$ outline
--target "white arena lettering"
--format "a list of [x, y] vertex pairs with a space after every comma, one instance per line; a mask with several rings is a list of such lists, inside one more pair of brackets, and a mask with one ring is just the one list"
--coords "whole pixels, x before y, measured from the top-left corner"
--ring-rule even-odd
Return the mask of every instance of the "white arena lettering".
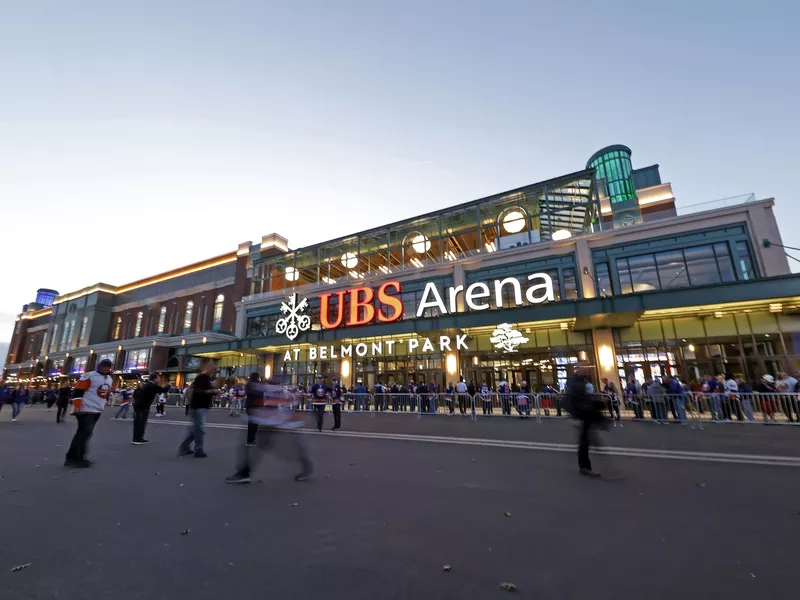
[[437, 309], [440, 314], [456, 313], [458, 306], [458, 294], [463, 292], [466, 305], [471, 310], [478, 311], [503, 307], [503, 290], [511, 287], [513, 303], [517, 306], [522, 306], [526, 301], [530, 304], [537, 304], [554, 300], [554, 283], [551, 276], [545, 273], [536, 273], [527, 276], [527, 280], [531, 283], [523, 295], [522, 285], [516, 277], [509, 277], [492, 281], [494, 292], [493, 294], [488, 283], [480, 282], [473, 283], [466, 288], [462, 285], [448, 288], [446, 292], [447, 303], [434, 282], [428, 282], [423, 291], [422, 297], [416, 311], [416, 317], [421, 318], [427, 309]]
[[356, 345], [356, 350], [355, 348], [356, 355], [360, 357], [364, 357], [367, 353], [367, 345], [364, 343], [360, 343]]
[[[399, 340], [384, 340], [380, 342], [358, 343], [354, 348], [352, 344], [345, 345], [311, 346], [307, 347], [307, 357], [303, 360], [324, 360], [330, 358], [337, 358], [337, 349], [340, 357], [352, 356], [354, 352], [356, 356], [363, 357], [367, 355], [376, 356], [392, 355], [396, 344]], [[438, 346], [434, 339], [428, 337], [422, 338], [413, 337], [408, 339], [408, 354], [419, 352], [432, 353], [437, 351], [448, 352], [470, 349], [467, 343], [468, 334], [457, 334], [454, 339], [449, 336], [441, 335], [438, 339]], [[300, 361], [301, 348], [293, 348], [285, 350], [283, 358], [284, 362]]]

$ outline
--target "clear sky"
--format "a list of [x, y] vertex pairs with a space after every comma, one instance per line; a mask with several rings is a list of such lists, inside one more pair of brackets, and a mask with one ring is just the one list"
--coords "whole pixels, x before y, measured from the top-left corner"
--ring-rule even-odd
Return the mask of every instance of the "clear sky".
[[799, 247], [797, 183], [800, 130], [800, 3], [795, 0], [605, 0], [601, 1], [473, 0], [258, 0], [72, 0], [0, 0], [0, 270], [0, 340], [9, 340], [14, 316], [41, 286], [65, 292], [101, 281], [116, 285], [237, 248], [237, 244], [277, 230], [295, 248], [581, 169], [594, 150], [617, 142], [632, 147], [634, 167], [660, 163], [663, 180], [671, 182], [680, 206], [751, 192], [777, 199], [784, 243]]

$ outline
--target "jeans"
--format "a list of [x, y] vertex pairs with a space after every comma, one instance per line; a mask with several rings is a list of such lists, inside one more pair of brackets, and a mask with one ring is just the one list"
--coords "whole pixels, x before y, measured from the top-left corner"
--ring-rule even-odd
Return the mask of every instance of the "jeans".
[[709, 405], [709, 409], [711, 414], [712, 420], [723, 420], [723, 415], [721, 407], [721, 396], [715, 394], [708, 397]]
[[666, 402], [654, 401], [652, 404], [652, 409], [653, 419], [657, 421], [666, 421], [667, 417]]
[[140, 408], [134, 408], [133, 421], [133, 441], [142, 441], [144, 438], [146, 428], [149, 416], [150, 407], [142, 407]]
[[195, 453], [204, 452], [204, 446], [205, 426], [208, 409], [204, 408], [196, 408], [190, 410], [190, 414], [192, 421], [187, 434], [180, 446], [180, 451], [183, 452], [189, 451], [193, 441]]
[[677, 421], [684, 423], [687, 421], [686, 416], [685, 401], [683, 396], [673, 396], [671, 399], [673, 415]]
[[742, 399], [741, 404], [745, 414], [748, 421], [753, 421], [755, 420], [752, 402], [748, 397], [747, 399]]
[[87, 451], [89, 441], [92, 436], [93, 430], [100, 416], [100, 413], [79, 413], [76, 415], [77, 425], [77, 429], [66, 456], [66, 460], [79, 461], [84, 459]]
[[17, 418], [21, 411], [23, 404], [22, 402], [15, 402], [13, 403], [12, 404], [12, 418]]
[[121, 405], [119, 409], [114, 418], [118, 419], [119, 418], [126, 418], [127, 414], [128, 411], [130, 407], [130, 403], [126, 403], [126, 404]]

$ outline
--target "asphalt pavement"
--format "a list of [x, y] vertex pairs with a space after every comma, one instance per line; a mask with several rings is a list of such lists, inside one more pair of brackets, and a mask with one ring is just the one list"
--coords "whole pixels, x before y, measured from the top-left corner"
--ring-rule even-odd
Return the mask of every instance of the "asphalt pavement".
[[[251, 486], [225, 485], [243, 435], [239, 420], [215, 410], [208, 429], [205, 459], [175, 457], [184, 428], [181, 411], [171, 408], [164, 419], [151, 418], [148, 446], [131, 446], [131, 422], [112, 421], [108, 410], [98, 424], [90, 453], [96, 465], [87, 471], [64, 468], [63, 456], [74, 430], [74, 420], [57, 426], [54, 413], [28, 407], [14, 424], [7, 409], [0, 411], [0, 599], [46, 599], [367, 598], [504, 598], [503, 582], [516, 586], [516, 596], [541, 599], [668, 598], [793, 598], [800, 546], [800, 471], [797, 467], [714, 461], [703, 457], [705, 452], [797, 456], [799, 428], [729, 425], [706, 431], [638, 424], [602, 433], [605, 443], [617, 448], [684, 450], [668, 459], [617, 452], [595, 457], [596, 469], [622, 478], [596, 481], [578, 476], [571, 444], [575, 431], [567, 421], [538, 424], [516, 419], [490, 419], [473, 423], [468, 418], [345, 415], [345, 434], [297, 432], [307, 446], [317, 468], [309, 483], [293, 482], [296, 466], [281, 460], [280, 446], [264, 457]], [[514, 447], [514, 440], [542, 444]]]

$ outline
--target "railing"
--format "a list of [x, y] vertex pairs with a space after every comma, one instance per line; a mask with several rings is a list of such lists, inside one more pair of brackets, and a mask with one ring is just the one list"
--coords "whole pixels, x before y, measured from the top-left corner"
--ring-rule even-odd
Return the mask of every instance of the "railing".
[[[800, 394], [759, 394], [707, 394], [691, 392], [677, 395], [663, 394], [596, 394], [590, 395], [603, 409], [615, 427], [622, 426], [625, 421], [646, 421], [660, 424], [677, 423], [700, 429], [707, 423], [737, 423], [800, 424]], [[474, 420], [484, 417], [505, 417], [532, 418], [540, 423], [549, 418], [565, 418], [570, 416], [566, 406], [566, 396], [562, 394], [510, 393], [459, 394], [460, 393], [411, 393], [345, 393], [342, 399], [342, 409], [347, 412], [365, 412], [374, 416], [384, 413], [416, 415], [418, 419], [428, 415], [467, 416]], [[311, 396], [307, 394], [297, 394], [292, 398], [295, 409], [303, 411], [312, 411]]]
[[756, 197], [754, 193], [749, 193], [715, 200], [678, 207], [680, 215], [688, 214], [739, 205], [756, 201]]

